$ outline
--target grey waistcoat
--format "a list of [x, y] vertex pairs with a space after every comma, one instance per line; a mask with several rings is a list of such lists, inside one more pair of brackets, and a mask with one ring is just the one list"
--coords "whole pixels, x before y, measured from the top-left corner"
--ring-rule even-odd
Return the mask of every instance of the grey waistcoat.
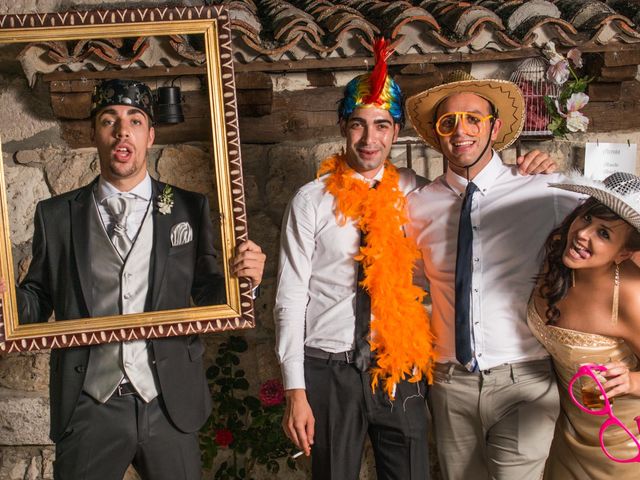
[[[151, 216], [152, 207], [149, 207], [136, 237], [126, 259], [122, 259], [109, 238], [102, 222], [96, 205], [91, 211], [89, 230], [89, 247], [91, 254], [91, 272], [93, 279], [92, 300], [92, 316], [108, 316], [144, 312], [149, 284], [149, 275], [153, 237], [153, 222]], [[107, 401], [120, 382], [113, 380], [113, 372], [119, 368], [121, 379], [126, 376], [143, 398], [148, 401], [158, 396], [158, 389], [152, 366], [152, 356], [146, 339], [93, 347], [85, 381], [85, 391], [100, 401]], [[121, 356], [115, 349], [121, 350]]]

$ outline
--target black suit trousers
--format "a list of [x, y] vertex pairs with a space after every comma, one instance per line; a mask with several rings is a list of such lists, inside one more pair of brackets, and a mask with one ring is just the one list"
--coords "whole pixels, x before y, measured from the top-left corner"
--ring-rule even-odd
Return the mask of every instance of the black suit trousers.
[[99, 403], [83, 392], [63, 437], [56, 444], [56, 458], [54, 464], [54, 480], [122, 480], [127, 468], [131, 463], [143, 480], [199, 480], [201, 476], [201, 464], [197, 432], [185, 433], [178, 430], [170, 422], [162, 397], [158, 397], [146, 404], [138, 395], [113, 396], [104, 404]]
[[315, 434], [312, 449], [312, 476], [314, 480], [358, 480], [365, 439], [368, 433], [373, 446], [378, 480], [424, 480], [429, 478], [427, 415], [425, 399], [426, 386], [424, 382], [415, 383], [401, 382], [397, 387], [395, 400], [392, 402], [380, 387], [372, 392], [369, 373], [360, 373], [354, 366], [343, 361], [318, 359], [305, 356], [305, 379], [308, 399], [315, 418]]

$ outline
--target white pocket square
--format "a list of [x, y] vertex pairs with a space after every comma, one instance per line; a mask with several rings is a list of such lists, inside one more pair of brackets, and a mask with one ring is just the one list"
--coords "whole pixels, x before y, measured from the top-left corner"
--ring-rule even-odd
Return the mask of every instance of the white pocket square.
[[186, 244], [192, 241], [193, 236], [193, 232], [191, 227], [188, 222], [182, 222], [175, 225], [171, 228], [171, 246], [178, 246]]

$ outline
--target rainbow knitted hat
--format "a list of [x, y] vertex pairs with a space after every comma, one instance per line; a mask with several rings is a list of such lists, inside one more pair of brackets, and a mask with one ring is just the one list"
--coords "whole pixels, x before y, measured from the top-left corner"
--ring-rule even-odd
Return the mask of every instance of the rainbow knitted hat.
[[376, 107], [389, 111], [394, 121], [402, 126], [404, 122], [403, 103], [403, 97], [400, 87], [387, 72], [387, 60], [392, 53], [387, 40], [383, 38], [378, 38], [374, 45], [375, 66], [371, 72], [360, 75], [351, 80], [345, 87], [343, 98], [339, 103], [338, 114], [340, 121], [348, 119], [355, 109], [359, 107]]

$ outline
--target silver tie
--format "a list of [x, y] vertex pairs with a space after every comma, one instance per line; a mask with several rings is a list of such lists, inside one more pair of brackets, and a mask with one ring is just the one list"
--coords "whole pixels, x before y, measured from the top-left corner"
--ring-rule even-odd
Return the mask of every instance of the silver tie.
[[105, 199], [105, 207], [112, 216], [114, 223], [110, 237], [111, 241], [122, 258], [125, 259], [129, 252], [132, 246], [132, 241], [127, 230], [127, 222], [129, 215], [132, 213], [136, 199], [119, 194]]

